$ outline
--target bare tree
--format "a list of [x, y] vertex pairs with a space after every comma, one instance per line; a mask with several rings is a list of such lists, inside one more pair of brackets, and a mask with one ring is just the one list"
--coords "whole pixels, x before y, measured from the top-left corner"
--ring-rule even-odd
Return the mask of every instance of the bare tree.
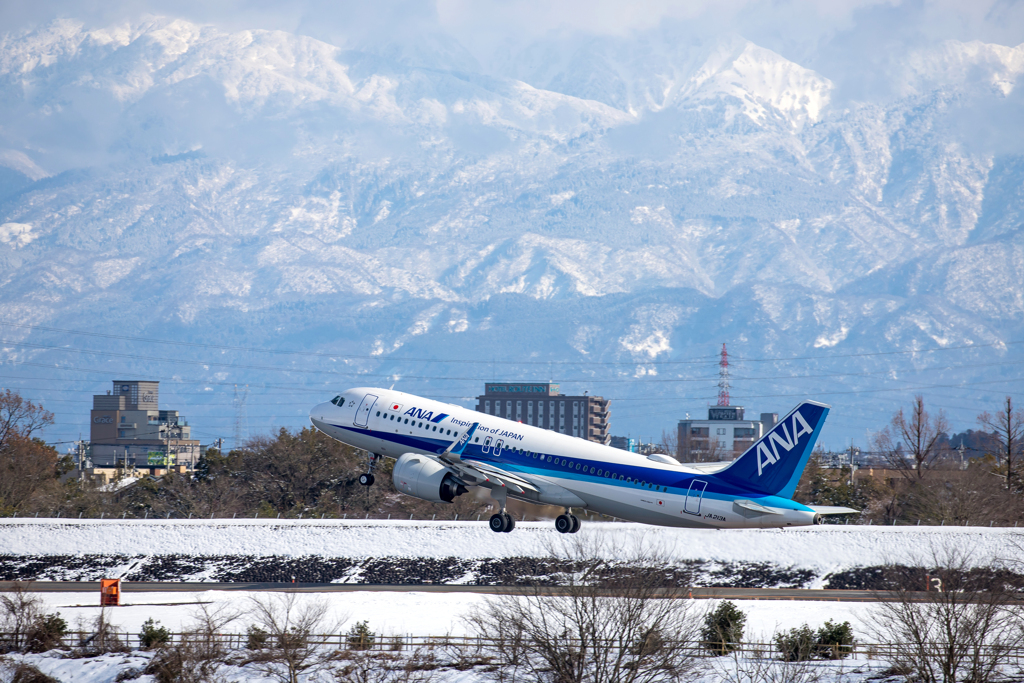
[[219, 673], [223, 663], [224, 651], [219, 636], [225, 627], [238, 618], [239, 613], [224, 603], [213, 606], [200, 602], [198, 607], [193, 613], [193, 623], [185, 628], [178, 642], [171, 646], [161, 648], [146, 668], [145, 673], [153, 675], [158, 683], [215, 683], [225, 680]]
[[56, 486], [58, 457], [55, 450], [34, 437], [40, 430], [54, 423], [53, 414], [9, 389], [5, 389], [0, 392], [0, 510], [8, 513], [22, 510], [28, 506], [30, 500], [46, 488]]
[[[497, 681], [525, 680], [561, 683], [654, 683], [662, 681], [681, 681], [698, 676], [701, 667], [693, 655], [701, 621], [683, 587], [675, 585], [670, 567], [655, 553], [602, 547], [599, 541], [582, 537], [571, 539], [560, 558], [574, 568], [556, 594], [544, 586], [535, 586], [531, 594], [495, 598], [473, 613], [468, 620], [480, 637], [490, 639], [496, 668], [491, 675]], [[614, 564], [597, 558], [623, 557]]]
[[55, 423], [53, 414], [33, 402], [23, 399], [19, 394], [8, 389], [4, 389], [0, 394], [0, 450], [6, 447], [12, 438], [31, 439], [36, 432]]
[[1006, 396], [1000, 411], [993, 415], [986, 411], [977, 417], [982, 427], [991, 432], [996, 444], [997, 467], [1001, 464], [1005, 464], [1005, 476], [1007, 488], [1014, 488], [1018, 486], [1014, 465], [1024, 451], [1024, 410], [1013, 407], [1012, 397]]
[[903, 516], [908, 519], [919, 519], [926, 523], [960, 525], [985, 520], [1009, 526], [1020, 517], [1024, 503], [1019, 496], [1007, 490], [999, 478], [992, 476], [991, 464], [983, 461], [974, 461], [964, 470], [947, 468], [934, 470], [922, 480], [901, 480], [903, 485], [899, 494]]
[[909, 416], [905, 415], [902, 407], [892, 418], [890, 424], [875, 436], [875, 449], [881, 453], [889, 465], [909, 478], [915, 472], [918, 479], [923, 478], [923, 471], [932, 467], [943, 454], [942, 439], [949, 429], [947, 420], [942, 410], [934, 418], [925, 410], [923, 396], [917, 395]]
[[333, 621], [328, 618], [329, 605], [324, 599], [314, 599], [299, 601], [297, 592], [285, 593], [251, 598], [252, 609], [257, 625], [268, 634], [268, 646], [255, 661], [261, 671], [283, 683], [298, 683], [300, 674], [312, 674], [326, 668], [335, 658], [335, 653], [311, 641], [313, 634], [337, 632], [345, 619]]
[[[1000, 666], [1006, 663], [1013, 649], [1021, 646], [1020, 607], [995, 572], [977, 571], [975, 565], [978, 559], [971, 549], [949, 544], [933, 550], [931, 559], [919, 564], [933, 566], [930, 576], [937, 580], [928, 592], [922, 593], [923, 585], [913, 585], [907, 580], [899, 581], [895, 589], [895, 600], [877, 603], [873, 611], [872, 636], [886, 647], [888, 659], [896, 666], [910, 673], [912, 679], [926, 683], [982, 683], [993, 679]], [[920, 581], [916, 575], [908, 580]]]
[[678, 434], [676, 430], [663, 430], [661, 440], [656, 446], [657, 451], [671, 456], [677, 459], [682, 457], [681, 447], [678, 440]]
[[4, 634], [4, 639], [0, 641], [0, 650], [7, 651], [15, 651], [23, 649], [26, 645], [33, 626], [42, 614], [40, 610], [42, 603], [39, 597], [29, 591], [27, 585], [16, 581], [11, 590], [0, 596], [0, 632]]
[[117, 627], [110, 623], [108, 608], [102, 608], [89, 626], [84, 619], [80, 620], [76, 629], [79, 633], [88, 634], [83, 637], [74, 651], [75, 656], [82, 657], [91, 657], [113, 652], [127, 652], [128, 648], [122, 640]]

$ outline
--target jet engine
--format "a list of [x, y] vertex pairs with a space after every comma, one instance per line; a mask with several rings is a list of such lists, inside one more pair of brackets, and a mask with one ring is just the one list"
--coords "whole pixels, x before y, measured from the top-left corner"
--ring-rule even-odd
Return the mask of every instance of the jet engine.
[[393, 482], [398, 491], [427, 501], [451, 503], [455, 497], [467, 492], [467, 488], [455, 477], [451, 470], [431, 459], [419, 454], [407, 453], [398, 458], [393, 469]]

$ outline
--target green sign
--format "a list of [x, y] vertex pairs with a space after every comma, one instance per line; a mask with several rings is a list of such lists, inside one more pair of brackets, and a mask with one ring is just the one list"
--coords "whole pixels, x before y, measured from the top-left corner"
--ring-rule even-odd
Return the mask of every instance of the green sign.
[[175, 460], [175, 455], [156, 451], [148, 452], [147, 464], [150, 466], [165, 466], [173, 465]]

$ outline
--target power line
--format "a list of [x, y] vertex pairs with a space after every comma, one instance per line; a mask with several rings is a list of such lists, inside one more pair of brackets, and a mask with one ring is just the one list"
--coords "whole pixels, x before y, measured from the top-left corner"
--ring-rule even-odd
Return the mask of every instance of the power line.
[[[407, 375], [397, 372], [344, 372], [319, 368], [315, 369], [283, 368], [275, 366], [242, 365], [234, 363], [222, 363], [214, 361], [165, 358], [115, 352], [22, 342], [0, 339], [0, 344], [72, 353], [76, 353], [134, 360], [192, 365], [207, 367], [222, 367], [234, 369], [256, 370], [283, 373], [329, 375], [341, 377], [360, 377], [369, 378], [378, 377], [425, 380], [466, 381], [488, 381], [482, 377], [462, 377]], [[635, 381], [635, 378], [626, 378], [619, 380], [603, 380], [588, 377], [579, 379], [572, 378], [560, 380], [564, 382], [624, 382]], [[666, 380], [665, 381], [706, 381], [702, 378], [695, 379]]]
[[[284, 373], [311, 374], [358, 378], [383, 378], [404, 380], [475, 381], [488, 381], [481, 377], [464, 377], [417, 375], [405, 375], [399, 372], [345, 372], [323, 369], [282, 368], [274, 366], [258, 366], [210, 361], [165, 358], [70, 347], [19, 342], [0, 339], [0, 343], [70, 353], [77, 353], [135, 360], [193, 365], [207, 367], [211, 366]], [[651, 383], [705, 382], [711, 378], [705, 377], [676, 377], [664, 378], [647, 376], [643, 378], [628, 377], [613, 379], [593, 377], [563, 378], [558, 381], [569, 383], [614, 384], [641, 382]], [[759, 381], [840, 377], [866, 377], [888, 374], [892, 369], [853, 373], [842, 372], [810, 375], [788, 375], [761, 377], [731, 377], [736, 381]], [[902, 369], [902, 373], [910, 373], [990, 367], [1002, 367], [1024, 364], [1024, 360], [1003, 362]], [[30, 364], [11, 361], [17, 364]], [[95, 371], [107, 373], [111, 371]]]
[[[308, 356], [325, 358], [382, 361], [441, 363], [445, 364], [506, 365], [608, 365], [613, 366], [703, 364], [718, 357], [712, 355], [693, 360], [645, 359], [625, 361], [577, 361], [557, 360], [541, 361], [521, 360], [507, 361], [492, 359], [487, 360], [422, 358], [398, 358], [391, 356], [349, 354], [250, 347], [192, 342], [84, 331], [0, 320], [0, 325], [65, 334], [178, 346], [274, 354]], [[922, 354], [947, 351], [1003, 347], [1020, 344], [1024, 341], [1002, 341], [983, 344], [971, 344], [923, 349], [837, 354], [833, 353], [826, 355], [752, 358], [732, 355], [733, 360], [748, 362], [787, 362], [801, 360], [827, 360], [839, 358], [869, 357]]]
[[1006, 342], [995, 342], [987, 344], [972, 344], [949, 347], [941, 347], [929, 349], [923, 349], [881, 352], [873, 352], [846, 354], [830, 354], [826, 356], [801, 356], [766, 358], [750, 358], [739, 357], [735, 359], [746, 362], [786, 362], [800, 360], [829, 360], [835, 358], [847, 358], [915, 354], [920, 354], [944, 351], [998, 347], [1020, 344], [1024, 344], [1024, 341], [1008, 341]]
[[398, 358], [391, 356], [349, 354], [275, 349], [189, 342], [84, 331], [36, 325], [31, 325], [0, 320], [0, 325], [82, 336], [189, 347], [273, 354], [306, 356], [335, 359], [346, 359], [380, 361], [421, 362], [433, 363], [491, 365], [495, 364], [512, 365], [536, 365], [540, 366], [561, 365], [625, 365], [629, 366], [654, 362], [681, 364], [698, 364], [705, 363], [707, 359], [668, 361], [574, 361], [559, 360], [543, 361], [521, 360], [510, 361], [494, 360], [420, 358]]

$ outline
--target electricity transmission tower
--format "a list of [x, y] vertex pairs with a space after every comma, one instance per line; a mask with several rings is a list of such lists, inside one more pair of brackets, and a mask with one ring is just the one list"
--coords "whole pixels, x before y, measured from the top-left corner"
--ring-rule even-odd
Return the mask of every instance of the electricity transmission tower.
[[237, 449], [241, 448], [245, 440], [248, 436], [248, 425], [246, 403], [249, 391], [248, 385], [245, 385], [243, 390], [240, 394], [237, 384], [234, 387], [234, 397], [233, 402], [235, 409], [234, 438], [233, 446]]
[[719, 389], [717, 406], [730, 406], [730, 381], [728, 355], [725, 342], [723, 343], [721, 353], [721, 359], [719, 363], [719, 380], [718, 385]]

